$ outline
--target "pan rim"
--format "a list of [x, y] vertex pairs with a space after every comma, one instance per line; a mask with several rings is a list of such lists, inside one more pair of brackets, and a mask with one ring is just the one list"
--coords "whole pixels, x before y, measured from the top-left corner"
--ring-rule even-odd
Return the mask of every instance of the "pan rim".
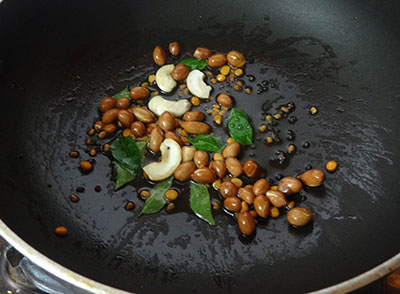
[[[71, 270], [52, 260], [34, 248], [21, 238], [13, 231], [0, 219], [0, 235], [19, 252], [35, 264], [65, 281], [70, 283], [80, 288], [95, 294], [105, 294], [109, 293], [116, 294], [133, 294], [133, 292], [129, 292], [112, 287], [83, 276]], [[400, 267], [400, 252], [394, 256], [373, 268], [359, 275], [331, 286], [308, 293], [311, 294], [337, 294], [348, 293], [349, 291], [353, 291], [371, 283], [386, 275]]]

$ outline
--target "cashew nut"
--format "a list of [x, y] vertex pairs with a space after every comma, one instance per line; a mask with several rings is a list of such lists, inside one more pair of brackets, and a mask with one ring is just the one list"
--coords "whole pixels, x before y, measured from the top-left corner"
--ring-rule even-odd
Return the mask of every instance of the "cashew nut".
[[191, 104], [188, 100], [184, 99], [176, 101], [167, 100], [160, 96], [156, 96], [152, 98], [148, 104], [148, 108], [155, 114], [159, 117], [163, 112], [167, 111], [174, 115], [175, 117], [179, 117], [183, 115], [185, 113], [191, 108]]
[[143, 167], [144, 172], [148, 175], [149, 179], [155, 181], [160, 181], [165, 179], [171, 176], [174, 172], [181, 162], [181, 148], [179, 144], [175, 141], [171, 139], [165, 139], [160, 147], [161, 154], [162, 152], [161, 162], [154, 162]]
[[212, 88], [205, 83], [204, 81], [204, 77], [205, 77], [204, 73], [198, 70], [192, 70], [189, 74], [187, 78], [187, 86], [189, 90], [191, 93], [199, 98], [209, 98], [210, 94]]
[[170, 92], [174, 89], [177, 84], [177, 82], [172, 78], [171, 73], [174, 69], [176, 67], [172, 64], [168, 64], [161, 67], [156, 73], [156, 82], [158, 86], [162, 91], [166, 92]]

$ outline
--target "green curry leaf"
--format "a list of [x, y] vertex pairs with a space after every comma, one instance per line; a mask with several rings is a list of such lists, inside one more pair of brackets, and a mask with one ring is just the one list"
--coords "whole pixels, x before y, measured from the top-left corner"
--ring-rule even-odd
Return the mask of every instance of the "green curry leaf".
[[207, 65], [207, 61], [199, 59], [191, 58], [187, 58], [189, 59], [185, 59], [179, 62], [179, 64], [185, 64], [190, 70], [194, 70], [196, 69], [200, 70], [204, 69]]
[[114, 99], [118, 100], [120, 98], [129, 98], [130, 96], [129, 97], [130, 92], [128, 88], [126, 88], [121, 91], [112, 96]]
[[125, 184], [133, 180], [137, 175], [141, 174], [141, 164], [145, 149], [145, 142], [138, 142], [128, 137], [120, 137], [111, 143], [111, 153], [114, 159], [114, 163], [113, 177], [116, 183], [113, 190], [117, 190]]
[[215, 137], [208, 134], [201, 134], [196, 136], [188, 138], [190, 143], [195, 147], [200, 150], [202, 150], [212, 152], [217, 152], [221, 151], [222, 147], [222, 143], [220, 138]]
[[227, 122], [228, 127], [230, 135], [235, 141], [239, 143], [244, 145], [248, 145], [252, 144], [253, 130], [249, 122], [249, 119], [245, 112], [239, 109], [233, 108]]
[[114, 165], [113, 172], [113, 177], [115, 181], [114, 191], [115, 190], [117, 190], [127, 183], [131, 181], [136, 177], [136, 173], [126, 167], [118, 162], [119, 161], [114, 161], [113, 164]]
[[207, 188], [204, 184], [200, 184], [191, 182], [190, 187], [190, 206], [197, 216], [207, 222], [211, 225], [216, 225], [212, 214], [210, 196]]
[[171, 187], [173, 179], [173, 177], [171, 177], [159, 183], [151, 189], [150, 193], [150, 197], [147, 199], [141, 212], [140, 211], [140, 215], [145, 214], [151, 214], [156, 213], [162, 209], [166, 203], [167, 201], [165, 197], [165, 194], [170, 187]]

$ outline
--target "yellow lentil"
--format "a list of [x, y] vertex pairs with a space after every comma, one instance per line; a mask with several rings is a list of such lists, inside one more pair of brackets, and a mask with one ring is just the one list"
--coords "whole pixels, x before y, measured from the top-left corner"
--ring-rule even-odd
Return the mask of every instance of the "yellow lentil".
[[232, 138], [230, 136], [227, 140], [227, 143], [230, 144], [236, 141]]
[[278, 186], [271, 186], [271, 189], [275, 191], [277, 191], [278, 190]]
[[267, 143], [269, 144], [273, 142], [273, 141], [272, 137], [269, 137], [269, 135], [266, 139]]
[[181, 84], [179, 87], [182, 89], [186, 89], [187, 85], [185, 84]]
[[330, 161], [326, 163], [326, 167], [327, 171], [332, 172], [334, 172], [337, 168], [337, 164], [338, 166], [337, 162], [332, 160], [333, 161]]
[[194, 97], [191, 98], [191, 103], [195, 106], [199, 106], [200, 104], [200, 99], [199, 98], [194, 96]]
[[149, 75], [148, 80], [149, 83], [155, 83], [153, 82], [157, 79], [156, 78], [155, 74], [151, 74], [153, 75]]
[[310, 109], [310, 113], [313, 115], [317, 114], [318, 110], [316, 107], [311, 107]]
[[267, 130], [267, 126], [266, 125], [262, 125], [259, 127], [259, 131], [261, 132], [265, 132]]
[[280, 213], [278, 209], [279, 208], [273, 207], [272, 207], [270, 211], [270, 214], [272, 218], [277, 218], [280, 214]]
[[222, 66], [220, 70], [221, 74], [225, 75], [226, 77], [230, 72], [230, 67], [227, 65], [223, 65], [225, 66]]
[[267, 115], [266, 117], [266, 121], [272, 121], [273, 117], [271, 115]]
[[290, 201], [288, 205], [287, 206], [289, 210], [295, 207], [295, 202], [294, 201]]
[[154, 91], [150, 93], [152, 94], [150, 95], [154, 96], [159, 95], [159, 92], [158, 91]]
[[280, 113], [276, 113], [275, 115], [274, 113], [274, 118], [278, 120], [282, 118], [280, 117], [282, 117]]
[[165, 196], [167, 199], [172, 201], [177, 199], [178, 198], [178, 194], [177, 191], [171, 189], [167, 191], [165, 195]]
[[216, 124], [220, 125], [222, 122], [222, 116], [220, 115], [216, 115], [218, 116], [215, 116], [214, 120]]
[[246, 94], [250, 94], [251, 92], [251, 88], [245, 88], [245, 92]]
[[242, 201], [241, 206], [241, 212], [248, 212], [249, 210], [248, 204], [244, 201]]
[[127, 129], [124, 129], [122, 135], [125, 137], [127, 137], [131, 135], [131, 132], [129, 128], [125, 128]]
[[218, 82], [222, 82], [226, 80], [226, 76], [222, 74], [218, 74], [216, 78]]
[[214, 189], [219, 190], [221, 183], [222, 182], [218, 179], [219, 180], [214, 181], [213, 186]]
[[281, 109], [283, 112], [288, 113], [289, 112], [289, 108], [285, 106], [282, 106]]
[[216, 84], [217, 82], [218, 81], [214, 78], [210, 78], [212, 79], [210, 80], [212, 84]]
[[237, 187], [238, 188], [242, 187], [243, 183], [243, 181], [241, 179], [237, 178], [233, 178], [232, 177], [231, 182], [234, 183]]
[[288, 152], [290, 153], [294, 151], [295, 151], [296, 147], [294, 146], [296, 145], [290, 144], [288, 148]]
[[236, 69], [234, 72], [235, 75], [239, 77], [243, 75], [243, 70], [239, 68], [240, 69]]
[[147, 87], [149, 85], [148, 82], [144, 82], [140, 85], [143, 87]]

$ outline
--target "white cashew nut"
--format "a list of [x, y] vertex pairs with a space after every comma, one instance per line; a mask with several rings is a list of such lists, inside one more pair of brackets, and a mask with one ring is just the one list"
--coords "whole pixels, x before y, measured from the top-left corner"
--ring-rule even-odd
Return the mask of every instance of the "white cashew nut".
[[172, 175], [181, 162], [181, 148], [179, 144], [175, 141], [171, 139], [165, 139], [160, 147], [161, 154], [162, 152], [161, 162], [154, 162], [143, 167], [144, 172], [148, 175], [149, 179], [155, 181], [160, 181], [166, 179]]
[[176, 67], [172, 64], [162, 66], [160, 69], [157, 70], [156, 75], [156, 82], [158, 86], [162, 91], [166, 92], [170, 92], [174, 89], [177, 84], [177, 82], [172, 78], [171, 73], [174, 69]]
[[204, 82], [204, 77], [205, 77], [204, 73], [198, 70], [192, 70], [189, 74], [187, 78], [187, 86], [189, 90], [191, 93], [199, 98], [209, 98], [210, 94], [212, 88]]
[[163, 112], [167, 111], [174, 115], [175, 117], [179, 117], [183, 115], [185, 113], [191, 108], [191, 104], [188, 100], [184, 99], [176, 101], [172, 101], [162, 98], [164, 97], [159, 96], [155, 96], [150, 100], [148, 104], [148, 108], [155, 114], [159, 117]]

